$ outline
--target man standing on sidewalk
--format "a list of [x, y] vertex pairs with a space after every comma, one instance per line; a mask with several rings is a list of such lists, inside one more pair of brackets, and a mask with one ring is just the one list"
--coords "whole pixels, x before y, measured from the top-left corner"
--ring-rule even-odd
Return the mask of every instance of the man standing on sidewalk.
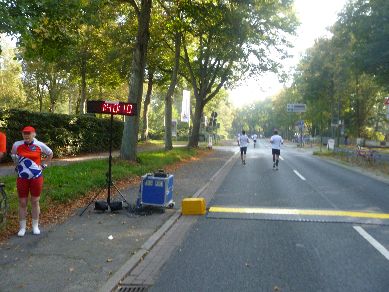
[[244, 130], [243, 130], [241, 135], [239, 136], [239, 140], [238, 140], [240, 148], [241, 154], [241, 159], [244, 166], [246, 164], [245, 160], [246, 156], [247, 148], [249, 141], [249, 139]]
[[273, 170], [275, 167], [277, 171], [278, 169], [279, 160], [281, 144], [283, 144], [283, 140], [281, 136], [279, 135], [277, 130], [275, 130], [274, 133], [275, 134], [271, 137], [270, 142], [272, 145], [273, 166]]

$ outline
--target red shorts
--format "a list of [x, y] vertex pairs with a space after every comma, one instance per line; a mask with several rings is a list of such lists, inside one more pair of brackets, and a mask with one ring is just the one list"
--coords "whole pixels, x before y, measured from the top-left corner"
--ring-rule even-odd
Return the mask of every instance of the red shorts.
[[27, 198], [30, 192], [32, 197], [39, 197], [42, 191], [43, 185], [43, 178], [42, 176], [34, 179], [17, 178], [17, 189], [19, 197], [20, 198]]

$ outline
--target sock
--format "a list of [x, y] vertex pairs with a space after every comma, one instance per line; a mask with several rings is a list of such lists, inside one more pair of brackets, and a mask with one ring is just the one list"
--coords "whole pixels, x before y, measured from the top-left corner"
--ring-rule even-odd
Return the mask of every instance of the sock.
[[38, 235], [40, 234], [40, 231], [38, 226], [39, 222], [39, 220], [32, 219], [32, 222], [33, 234]]
[[20, 223], [20, 229], [18, 233], [18, 236], [23, 237], [25, 235], [26, 229], [26, 220], [22, 220], [18, 223]]
[[276, 160], [276, 166], [278, 166], [279, 160]]

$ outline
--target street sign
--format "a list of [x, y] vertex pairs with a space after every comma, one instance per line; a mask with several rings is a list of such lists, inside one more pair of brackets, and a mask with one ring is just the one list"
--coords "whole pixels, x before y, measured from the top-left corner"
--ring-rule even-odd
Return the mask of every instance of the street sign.
[[172, 132], [172, 137], [177, 137], [177, 120], [172, 120], [171, 128]]
[[304, 128], [304, 120], [300, 120], [296, 122], [296, 126], [297, 126], [299, 130], [303, 130]]
[[294, 105], [292, 104], [287, 104], [287, 112], [293, 112]]
[[295, 112], [297, 113], [306, 112], [306, 104], [287, 104], [287, 112]]

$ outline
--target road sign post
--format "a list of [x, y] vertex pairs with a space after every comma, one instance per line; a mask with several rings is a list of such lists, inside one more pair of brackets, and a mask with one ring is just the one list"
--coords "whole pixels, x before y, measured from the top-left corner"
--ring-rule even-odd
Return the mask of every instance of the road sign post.
[[[301, 113], [302, 113], [306, 112], [306, 104], [287, 104], [287, 112], [289, 112], [300, 113], [300, 119], [301, 117]], [[303, 134], [304, 124], [304, 120], [299, 120], [297, 123], [300, 133], [300, 147], [303, 147]]]
[[292, 112], [299, 113], [306, 112], [306, 104], [287, 104], [287, 112]]
[[384, 104], [385, 104], [387, 109], [387, 113], [386, 116], [388, 120], [389, 118], [389, 97], [386, 97], [385, 100]]

